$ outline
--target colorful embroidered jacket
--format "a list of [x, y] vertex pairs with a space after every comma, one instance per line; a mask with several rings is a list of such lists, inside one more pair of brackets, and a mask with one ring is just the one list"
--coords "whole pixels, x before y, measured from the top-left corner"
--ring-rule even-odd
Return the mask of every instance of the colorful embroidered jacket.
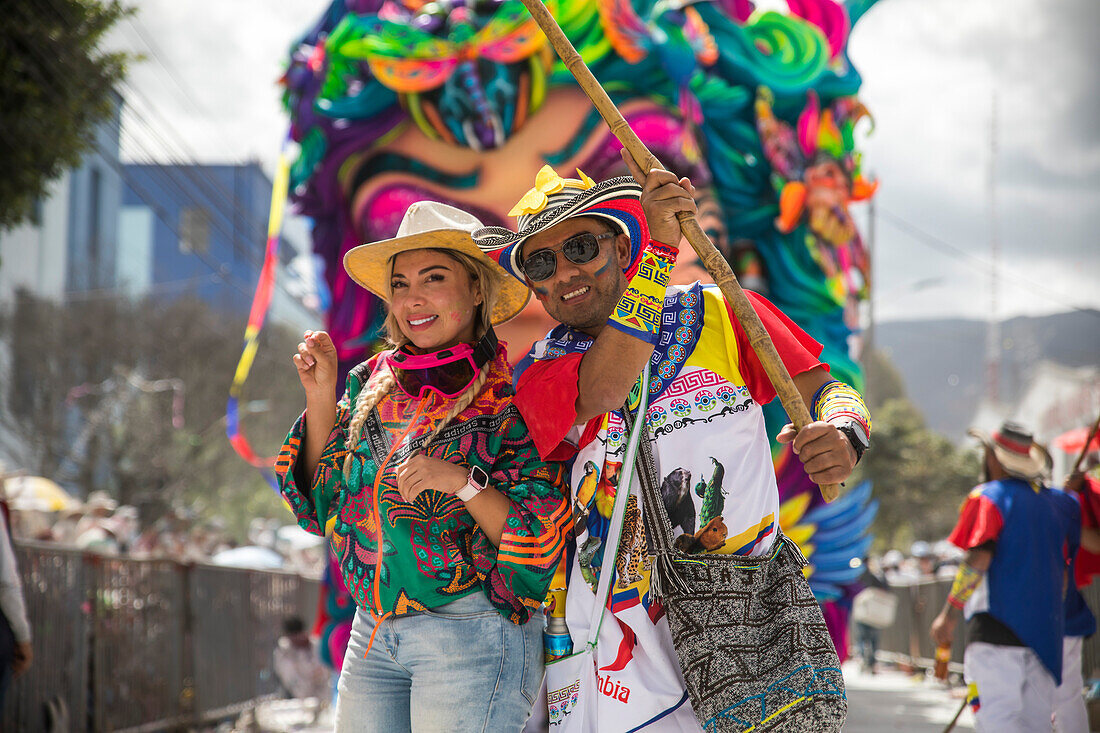
[[[360, 607], [399, 615], [437, 607], [474, 592], [485, 592], [494, 606], [514, 623], [525, 623], [543, 601], [570, 527], [565, 474], [561, 463], [541, 461], [512, 399], [511, 370], [502, 344], [481, 394], [441, 432], [422, 453], [465, 466], [477, 465], [488, 473], [491, 486], [511, 501], [499, 548], [492, 544], [457, 497], [433, 490], [424, 491], [411, 503], [404, 502], [396, 488], [396, 469], [454, 403], [433, 392], [423, 403], [395, 388], [379, 402], [378, 410], [386, 435], [379, 437], [366, 428], [355, 450], [350, 476], [343, 476], [347, 432], [355, 399], [377, 362], [377, 356], [353, 369], [347, 379], [347, 391], [338, 404], [337, 424], [326, 445], [310, 486], [299, 486], [294, 469], [305, 433], [304, 415], [292, 426], [275, 467], [283, 496], [303, 528], [319, 536], [331, 524], [332, 545], [348, 588]], [[382, 558], [379, 586], [380, 605], [375, 603], [373, 586], [379, 533], [374, 525], [373, 489], [380, 461], [416, 415], [419, 407], [422, 417], [385, 466], [379, 492]]]

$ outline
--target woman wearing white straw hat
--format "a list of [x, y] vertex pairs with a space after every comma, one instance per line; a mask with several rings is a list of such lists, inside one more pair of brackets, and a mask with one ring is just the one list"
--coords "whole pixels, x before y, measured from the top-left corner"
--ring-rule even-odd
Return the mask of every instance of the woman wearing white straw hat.
[[327, 533], [358, 608], [339, 683], [336, 731], [518, 731], [524, 724], [541, 684], [543, 664], [541, 607], [570, 526], [563, 467], [541, 460], [512, 401], [511, 369], [491, 327], [514, 316], [526, 304], [528, 290], [480, 253], [469, 234], [482, 225], [468, 213], [430, 201], [410, 206], [395, 238], [353, 248], [344, 257], [345, 268], [354, 280], [389, 304], [385, 332], [393, 347], [352, 368], [342, 400], [336, 401], [337, 355], [325, 332], [308, 332], [293, 358], [306, 395], [306, 410], [289, 435], [276, 465], [282, 493], [304, 528], [319, 535]]

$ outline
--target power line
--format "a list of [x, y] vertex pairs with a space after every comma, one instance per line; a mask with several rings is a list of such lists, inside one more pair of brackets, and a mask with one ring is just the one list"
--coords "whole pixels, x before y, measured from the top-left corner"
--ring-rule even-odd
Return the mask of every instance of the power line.
[[[183, 95], [187, 102], [206, 117], [211, 118], [205, 106], [200, 103], [197, 96], [190, 87], [175, 70], [151, 35], [147, 32], [137, 13], [127, 17], [128, 21], [157, 64], [166, 72]], [[220, 130], [223, 134], [219, 139], [225, 144], [227, 136], [224, 135], [224, 130]], [[228, 154], [228, 158], [232, 159], [232, 155]]]
[[[114, 160], [96, 141], [92, 146], [100, 156], [150, 208], [178, 239], [183, 240], [181, 233], [167, 214], [144, 187], [137, 183], [127, 172], [122, 164]], [[242, 286], [230, 278], [231, 271], [227, 263], [217, 260], [200, 251], [191, 251], [195, 256], [212, 270], [213, 275], [223, 282], [235, 288], [248, 298], [252, 295], [253, 289], [247, 282]], [[68, 87], [65, 77], [57, 65], [56, 60], [49, 58], [38, 49], [27, 47], [41, 63], [54, 69], [55, 85]], [[168, 176], [166, 177], [185, 194], [183, 200], [166, 191], [177, 205], [181, 202], [200, 203], [192, 196], [175, 180]], [[214, 225], [229, 239], [234, 250], [240, 251], [237, 237], [231, 232], [227, 232], [220, 222], [215, 220]], [[276, 281], [276, 286], [291, 299], [298, 300], [282, 283]], [[163, 164], [156, 163], [142, 145], [138, 144], [139, 149], [148, 157], [151, 165], [164, 168]], [[246, 249], [246, 255], [258, 269], [263, 261], [251, 256], [251, 252]], [[236, 195], [221, 186], [228, 195], [223, 198], [235, 201]], [[47, 0], [54, 10], [58, 10], [54, 0]], [[217, 202], [219, 197], [211, 197], [212, 202]], [[251, 216], [241, 217], [249, 221]], [[236, 211], [241, 208], [233, 204]], [[226, 217], [232, 221], [235, 217]]]
[[[246, 226], [252, 230], [252, 235], [258, 238], [266, 239], [266, 222], [256, 221], [251, 212], [236, 205], [237, 193], [228, 188], [204, 166], [194, 166], [186, 161], [199, 157], [182, 141], [182, 137], [161, 114], [148, 98], [132, 85], [125, 83], [125, 87], [129, 94], [128, 99], [140, 99], [151, 113], [161, 118], [161, 124], [155, 124], [147, 119], [132, 103], [127, 107], [147, 132], [155, 138], [153, 142], [168, 154], [169, 161], [179, 168], [182, 173], [194, 182], [197, 188], [201, 189], [215, 207], [223, 200], [232, 204], [234, 213], [239, 213]], [[168, 130], [178, 137], [174, 143], [159, 131]], [[223, 211], [227, 220], [233, 218]], [[177, 146], [179, 150], [173, 150], [173, 143]]]
[[[102, 160], [117, 173], [126, 183], [149, 207], [154, 213], [179, 239], [184, 238], [174, 224], [148, 191], [129, 176], [122, 164], [117, 161], [102, 148], [98, 141], [94, 141], [92, 147]], [[249, 290], [227, 279], [230, 273], [229, 266], [223, 262], [213, 262], [201, 252], [193, 251], [192, 253], [208, 266], [217, 277], [223, 282], [236, 288], [246, 295], [250, 294]], [[35, 49], [31, 49], [41, 63], [52, 63], [49, 59]], [[61, 75], [55, 75], [59, 80]]]
[[[152, 284], [141, 291], [140, 296], [148, 295], [176, 290], [185, 290], [196, 284], [218, 282], [221, 278], [214, 272], [209, 274]], [[122, 286], [107, 288], [99, 288], [66, 293], [66, 301], [92, 300], [99, 298], [111, 298], [126, 292], [126, 288]]]
[[[130, 103], [126, 108], [161, 150], [167, 152], [174, 165], [187, 178], [209, 199], [208, 203], [235, 226], [239, 220], [252, 230], [251, 241], [266, 241], [266, 227], [264, 222], [257, 222], [248, 211], [236, 204], [237, 194], [224, 185], [205, 168], [192, 165], [186, 161], [197, 159], [194, 151], [189, 148], [184, 139], [160, 113], [156, 106], [137, 89], [124, 81], [122, 86], [130, 93]], [[263, 260], [253, 256], [254, 252], [247, 247], [242, 248], [235, 232], [230, 232], [218, 222], [214, 222], [223, 235], [229, 240], [234, 251], [245, 260], [251, 258], [254, 265], [260, 266]], [[148, 164], [158, 166], [165, 173], [165, 177], [183, 191], [186, 201], [196, 201], [172, 176], [167, 166], [157, 161], [155, 155], [145, 149]], [[141, 100], [151, 113], [160, 117], [160, 124], [152, 124], [132, 102], [135, 98]], [[159, 130], [169, 130], [176, 140], [170, 141]], [[127, 132], [138, 148], [143, 148], [131, 130]], [[226, 212], [219, 204], [224, 200], [232, 209]], [[56, 0], [46, 0], [57, 11]], [[176, 203], [180, 203], [181, 199], [175, 198]], [[59, 79], [65, 75], [58, 74]]]
[[[976, 270], [987, 274], [994, 268], [993, 264], [985, 259], [964, 250], [928, 232], [880, 206], [877, 213], [898, 230], [933, 249], [965, 263]], [[1091, 309], [1065, 301], [1055, 293], [1029, 279], [998, 267], [1000, 277], [1010, 280], [1037, 295], [1071, 310], [1091, 314], [1100, 317], [1096, 310]]]
[[[237, 204], [237, 192], [228, 188], [204, 166], [196, 166], [186, 161], [196, 159], [194, 152], [181, 143], [182, 155], [173, 148], [173, 144], [159, 130], [164, 129], [172, 130], [170, 123], [163, 121], [162, 125], [155, 124], [147, 119], [135, 105], [126, 105], [137, 123], [152, 137], [155, 145], [168, 154], [170, 167], [156, 161], [154, 155], [144, 148], [151, 165], [161, 168], [167, 178], [171, 178], [171, 168], [186, 177], [208, 199], [208, 203], [227, 220], [234, 223], [239, 219], [244, 225], [246, 238], [253, 240], [266, 240], [266, 227], [255, 219], [250, 212]], [[233, 248], [245, 258], [252, 254], [247, 248], [242, 251], [238, 243], [236, 233], [227, 232], [219, 223], [220, 230], [231, 240]], [[124, 87], [132, 97], [139, 99], [156, 114], [155, 106], [136, 89], [128, 84]], [[130, 131], [132, 141], [139, 149], [143, 147]], [[222, 201], [229, 205], [229, 209], [222, 208]], [[254, 259], [254, 264], [261, 264]]]

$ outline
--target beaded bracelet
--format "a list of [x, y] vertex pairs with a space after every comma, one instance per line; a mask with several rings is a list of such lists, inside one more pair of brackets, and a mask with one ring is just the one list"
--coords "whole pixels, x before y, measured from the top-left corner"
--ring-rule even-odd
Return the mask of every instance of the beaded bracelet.
[[658, 242], [651, 242], [643, 251], [638, 269], [621, 297], [608, 321], [609, 325], [623, 332], [655, 345], [658, 341], [663, 303], [677, 251]]
[[871, 417], [860, 393], [845, 383], [835, 380], [831, 380], [819, 388], [813, 399], [811, 411], [815, 421], [824, 421], [833, 424], [845, 423], [852, 421], [859, 423], [867, 436], [871, 434]]
[[946, 601], [952, 606], [961, 610], [982, 580], [983, 574], [964, 562], [959, 566], [950, 592]]

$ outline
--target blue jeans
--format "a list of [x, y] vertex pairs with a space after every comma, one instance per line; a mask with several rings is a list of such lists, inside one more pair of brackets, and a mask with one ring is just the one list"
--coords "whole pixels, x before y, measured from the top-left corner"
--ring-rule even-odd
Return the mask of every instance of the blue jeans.
[[375, 624], [369, 611], [357, 610], [339, 681], [335, 718], [335, 733], [441, 733], [445, 731], [504, 733], [521, 730], [537, 697], [543, 677], [542, 614], [523, 626], [512, 623], [493, 608], [483, 593], [477, 592], [427, 612], [384, 619], [379, 628], [368, 656], [367, 646]]

